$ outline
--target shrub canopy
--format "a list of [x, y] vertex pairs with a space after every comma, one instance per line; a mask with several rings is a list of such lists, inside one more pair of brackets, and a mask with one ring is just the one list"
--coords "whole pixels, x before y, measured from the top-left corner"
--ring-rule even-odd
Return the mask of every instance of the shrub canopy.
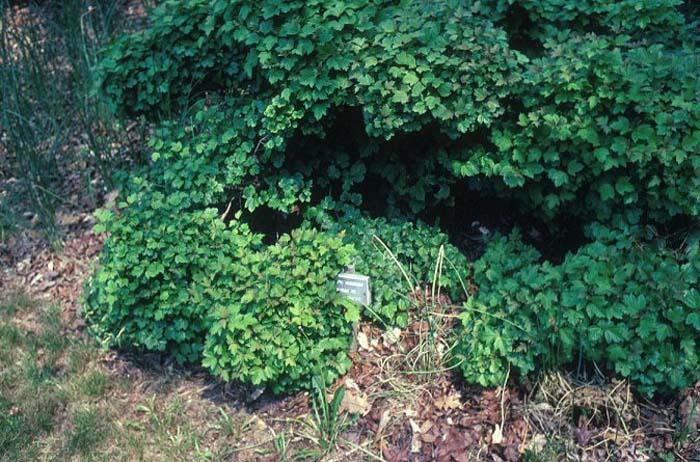
[[[430, 202], [449, 200], [464, 184], [492, 177], [487, 187], [521, 199], [524, 205], [553, 217], [562, 213], [583, 213], [601, 218], [620, 208], [641, 207], [661, 221], [678, 214], [697, 216], [700, 212], [700, 162], [695, 154], [700, 150], [700, 61], [697, 50], [697, 24], [691, 10], [678, 0], [608, 2], [527, 1], [518, 7], [506, 1], [462, 2], [295, 2], [197, 1], [165, 2], [154, 15], [153, 26], [143, 33], [124, 37], [110, 48], [100, 69], [102, 87], [115, 108], [128, 113], [142, 113], [156, 119], [174, 111], [179, 112], [207, 91], [222, 95], [246, 129], [234, 129], [235, 146], [227, 155], [241, 165], [252, 161], [251, 152], [257, 149], [257, 162], [306, 172], [305, 178], [286, 178], [297, 186], [303, 181], [322, 181], [323, 169], [314, 168], [318, 149], [298, 150], [293, 140], [299, 134], [324, 138], [344, 107], [359, 108], [365, 136], [355, 140], [351, 157], [355, 157], [358, 183], [369, 169], [389, 181], [408, 175], [407, 186], [392, 193], [408, 197], [414, 213]], [[431, 144], [396, 153], [387, 141], [417, 132], [433, 138]], [[340, 158], [324, 140], [321, 144], [333, 160]], [[413, 156], [422, 158], [416, 167]]]

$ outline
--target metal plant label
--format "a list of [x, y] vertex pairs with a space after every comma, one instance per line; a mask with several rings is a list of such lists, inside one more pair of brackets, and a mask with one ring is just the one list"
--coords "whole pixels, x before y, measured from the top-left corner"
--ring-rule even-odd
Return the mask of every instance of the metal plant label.
[[348, 267], [344, 273], [339, 274], [336, 286], [338, 291], [346, 297], [359, 303], [366, 306], [371, 304], [371, 296], [370, 277], [368, 276], [355, 273], [353, 267]]

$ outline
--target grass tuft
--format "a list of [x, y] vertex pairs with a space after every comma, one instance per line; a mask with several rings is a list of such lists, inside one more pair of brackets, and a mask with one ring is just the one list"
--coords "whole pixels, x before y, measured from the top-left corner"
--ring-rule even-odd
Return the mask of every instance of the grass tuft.
[[108, 376], [103, 371], [96, 369], [95, 369], [89, 371], [77, 380], [77, 385], [78, 393], [87, 397], [94, 398], [102, 397], [111, 389], [112, 385]]
[[108, 433], [108, 429], [105, 416], [96, 408], [92, 407], [84, 407], [74, 411], [72, 415], [72, 426], [67, 438], [66, 449], [69, 454], [79, 453], [84, 455], [89, 454], [104, 440]]

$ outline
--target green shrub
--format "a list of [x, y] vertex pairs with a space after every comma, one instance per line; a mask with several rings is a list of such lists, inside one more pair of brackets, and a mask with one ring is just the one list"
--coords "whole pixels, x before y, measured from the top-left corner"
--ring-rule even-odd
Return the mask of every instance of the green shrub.
[[[653, 37], [657, 38], [670, 39], [686, 26], [686, 19], [681, 10], [684, 0], [621, 0], [617, 1], [599, 0], [584, 0], [573, 3], [566, 0], [525, 0], [517, 3], [523, 10], [528, 21], [519, 26], [523, 27], [525, 23], [530, 26], [527, 30], [518, 31], [534, 38], [540, 38], [560, 29], [570, 29], [580, 32], [596, 32], [633, 35], [636, 39]], [[490, 0], [482, 3], [491, 8], [492, 13], [503, 21], [503, 16], [514, 2], [510, 0]]]
[[561, 285], [562, 275], [548, 263], [539, 264], [540, 254], [533, 248], [522, 243], [519, 233], [515, 231], [509, 238], [497, 236], [489, 244], [484, 255], [474, 263], [473, 274], [474, 283], [478, 286], [478, 293], [467, 300], [460, 318], [462, 327], [459, 331], [459, 356], [464, 359], [461, 368], [467, 381], [485, 386], [496, 386], [503, 383], [510, 365], [514, 376], [522, 378], [538, 369], [560, 365], [570, 360], [574, 341], [572, 329], [562, 323], [556, 295]]
[[[555, 225], [558, 218], [596, 219], [609, 225], [620, 211], [638, 210], [649, 223], [700, 217], [700, 89], [695, 28], [685, 7], [675, 0], [606, 2], [591, 0], [565, 6], [563, 0], [458, 2], [301, 1], [167, 0], [154, 12], [150, 30], [125, 37], [106, 51], [100, 69], [102, 91], [119, 112], [144, 114], [155, 120], [172, 113], [172, 120], [157, 129], [151, 165], [126, 187], [120, 214], [106, 217], [110, 233], [101, 267], [89, 293], [88, 313], [100, 330], [128, 343], [155, 350], [173, 349], [181, 358], [196, 358], [207, 333], [206, 366], [223, 378], [267, 385], [280, 392], [307, 386], [309, 375], [324, 369], [330, 378], [345, 370], [351, 308], [337, 301], [329, 283], [345, 263], [352, 262], [374, 281], [374, 310], [384, 322], [405, 325], [410, 304], [400, 269], [373, 235], [381, 237], [418, 284], [430, 282], [440, 244], [457, 271], [446, 265], [440, 283], [455, 301], [461, 289], [457, 275], [467, 262], [437, 229], [415, 223], [437, 204], [454, 204], [474, 191], [512, 198]], [[520, 376], [571, 361], [579, 352], [630, 378], [646, 393], [664, 389], [658, 374], [674, 375], [667, 388], [680, 388], [692, 374], [684, 364], [673, 369], [666, 356], [619, 360], [620, 351], [680, 352], [689, 349], [692, 331], [675, 322], [679, 290], [693, 299], [692, 261], [654, 244], [625, 248], [629, 233], [610, 228], [611, 238], [600, 236], [558, 265], [540, 263], [538, 254], [514, 238], [497, 240], [475, 266], [479, 294], [467, 302], [463, 319], [463, 369], [470, 382], [500, 384], [509, 363]], [[271, 211], [289, 222], [313, 219], [318, 205], [336, 219], [319, 218], [325, 233], [303, 228], [268, 248], [242, 224]], [[614, 314], [628, 297], [644, 297], [663, 325], [674, 329], [635, 343], [628, 332], [643, 330], [634, 314]], [[297, 261], [315, 261], [318, 277], [292, 276]], [[625, 268], [630, 261], [652, 269], [635, 269], [623, 282], [604, 268]], [[180, 304], [167, 289], [184, 278], [191, 283]], [[678, 286], [665, 286], [654, 278], [676, 265]], [[369, 219], [351, 210], [364, 208], [399, 219]], [[151, 247], [132, 249], [128, 242], [139, 232]], [[180, 249], [182, 267], [171, 267], [172, 248]], [[217, 216], [228, 210], [238, 218], [228, 225]], [[318, 316], [297, 320], [288, 307]], [[155, 272], [131, 274], [138, 265], [154, 266]], [[661, 299], [648, 292], [651, 282], [662, 289]], [[348, 247], [331, 235], [346, 230]], [[586, 291], [586, 301], [570, 298], [576, 290]], [[575, 339], [590, 328], [589, 344]]]
[[657, 393], [668, 394], [694, 384], [700, 377], [698, 370], [700, 329], [700, 249], [698, 241], [692, 242], [679, 254], [659, 244], [649, 245], [621, 235], [615, 230], [598, 227], [595, 231], [596, 242], [585, 247], [562, 265], [566, 283], [563, 288], [560, 301], [565, 313], [577, 312], [569, 316], [568, 322], [578, 326], [580, 346], [588, 360], [599, 362], [607, 369], [630, 379], [641, 393], [651, 396]]
[[220, 218], [217, 210], [211, 208], [197, 211], [184, 211], [173, 205], [185, 199], [178, 194], [167, 196], [144, 183], [144, 189], [128, 196], [120, 206], [121, 212], [101, 211], [98, 215], [100, 222], [96, 231], [107, 230], [109, 234], [96, 274], [87, 284], [84, 315], [97, 334], [108, 344], [118, 346], [130, 346], [151, 351], [167, 352], [180, 362], [197, 361], [200, 357], [209, 323], [208, 315], [214, 304], [224, 296], [223, 292], [234, 275], [233, 264], [261, 243], [261, 236], [252, 234], [246, 226], [234, 220], [228, 226]]
[[[501, 101], [509, 96], [509, 85], [519, 79], [518, 64], [523, 57], [508, 49], [507, 36], [487, 19], [453, 2], [398, 6], [361, 1], [333, 8], [326, 2], [271, 2], [227, 1], [207, 2], [191, 0], [165, 2], [152, 15], [153, 26], [144, 33], [127, 36], [106, 51], [100, 69], [101, 87], [111, 105], [121, 112], [144, 112], [156, 119], [176, 105], [179, 109], [205, 75], [215, 94], [236, 110], [226, 118], [237, 124], [228, 131], [236, 146], [229, 146], [227, 160], [246, 166], [256, 160], [254, 175], [262, 184], [311, 183], [322, 185], [327, 174], [308, 153], [315, 152], [323, 159], [339, 155], [328, 147], [325, 138], [340, 108], [360, 107], [365, 123], [360, 129], [372, 137], [353, 149], [364, 158], [357, 167], [392, 180], [415, 212], [426, 206], [427, 199], [445, 200], [449, 195], [450, 160], [445, 150], [435, 146], [426, 148], [431, 154], [416, 153], [424, 162], [413, 170], [401, 165], [402, 152], [390, 153], [389, 159], [377, 155], [378, 142], [409, 132], [419, 132], [437, 121], [440, 126], [440, 144], [488, 124], [505, 112]], [[288, 145], [299, 134], [318, 137], [316, 144], [297, 151]], [[289, 167], [291, 172], [278, 179], [279, 167]], [[260, 205], [256, 200], [246, 200], [246, 206], [251, 210]]]
[[152, 163], [141, 175], [158, 190], [170, 195], [175, 194], [183, 200], [176, 205], [182, 209], [213, 207], [227, 208], [228, 202], [252, 212], [262, 206], [285, 212], [308, 201], [309, 185], [298, 173], [279, 168], [277, 161], [271, 159], [276, 151], [259, 140], [256, 131], [264, 108], [255, 100], [239, 100], [240, 106], [232, 106], [219, 100], [211, 106], [201, 102], [192, 107], [193, 116], [185, 122], [169, 122], [159, 126], [149, 143], [152, 150]]
[[400, 6], [358, 0], [348, 3], [333, 5], [321, 1], [261, 2], [220, 0], [212, 3], [199, 0], [175, 1], [165, 1], [153, 14], [153, 26], [144, 33], [126, 36], [106, 52], [101, 68], [103, 88], [118, 109], [142, 111], [169, 101], [168, 95], [187, 94], [191, 85], [212, 74], [214, 86], [221, 85], [235, 97], [243, 75], [252, 80], [248, 85], [259, 95], [269, 96], [270, 112], [301, 111], [320, 119], [331, 105], [349, 104], [365, 106], [368, 124], [375, 133], [388, 137], [402, 126], [413, 131], [434, 117], [445, 122], [453, 133], [463, 133], [477, 123], [486, 123], [503, 112], [499, 99], [507, 95], [508, 71], [518, 59], [509, 51], [505, 34], [484, 18], [454, 2], [404, 4]]
[[221, 9], [212, 12], [210, 2], [197, 0], [163, 2], [154, 12], [150, 27], [138, 33], [123, 36], [110, 45], [104, 52], [104, 57], [98, 69], [98, 85], [114, 109], [131, 116], [145, 113], [155, 119], [175, 115], [200, 98], [205, 91], [218, 90], [228, 86], [235, 87], [244, 81], [241, 54], [230, 47], [230, 41], [221, 40], [212, 33], [223, 27], [224, 16], [217, 14]]
[[700, 327], [700, 259], [700, 245], [696, 240], [678, 254], [658, 243], [645, 242], [632, 235], [624, 235], [618, 230], [595, 225], [593, 231], [596, 241], [567, 256], [562, 264], [538, 263], [539, 255], [531, 248], [522, 244], [517, 233], [509, 239], [501, 237], [492, 242], [486, 253], [475, 265], [474, 281], [479, 287], [479, 293], [469, 300], [461, 317], [460, 350], [464, 360], [462, 368], [467, 381], [491, 386], [502, 382], [509, 364], [521, 376], [546, 368], [562, 366], [580, 354], [585, 361], [594, 361], [605, 369], [630, 379], [639, 391], [647, 396], [672, 393], [692, 384], [700, 378], [697, 368]]
[[212, 320], [204, 354], [204, 366], [225, 380], [235, 380], [256, 385], [270, 386], [275, 393], [295, 391], [300, 388], [310, 388], [312, 376], [322, 375], [328, 384], [350, 367], [350, 360], [347, 355], [352, 340], [353, 324], [359, 320], [359, 307], [343, 299], [335, 289], [336, 276], [350, 260], [354, 248], [343, 243], [342, 235], [335, 236], [305, 228], [301, 228], [281, 237], [277, 243], [259, 252], [246, 252], [238, 261], [232, 262], [233, 277], [227, 283], [221, 297], [212, 304]]

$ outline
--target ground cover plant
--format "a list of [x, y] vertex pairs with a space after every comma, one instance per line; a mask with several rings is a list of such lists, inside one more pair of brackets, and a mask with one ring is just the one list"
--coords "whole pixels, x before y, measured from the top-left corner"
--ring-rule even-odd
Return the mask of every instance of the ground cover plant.
[[212, 326], [207, 336], [203, 365], [227, 380], [233, 378], [256, 385], [272, 385], [272, 391], [293, 390], [297, 388], [306, 388], [313, 377], [321, 376], [327, 382], [349, 370], [350, 360], [347, 355], [352, 338], [353, 324], [359, 322], [359, 307], [342, 298], [335, 290], [336, 269], [347, 264], [352, 247], [343, 243], [342, 235], [336, 236], [303, 228], [282, 237], [273, 245], [258, 253], [249, 253], [233, 263], [235, 269], [226, 294], [218, 300], [212, 313]]
[[[216, 374], [285, 392], [311, 386], [310, 376], [327, 343], [333, 351], [327, 382], [347, 369], [349, 323], [357, 320], [331, 301], [332, 279], [348, 262], [373, 276], [377, 297], [363, 315], [387, 326], [406, 326], [413, 288], [437, 283], [462, 310], [462, 328], [457, 331], [461, 369], [467, 381], [491, 386], [501, 382], [511, 367], [519, 379], [580, 360], [628, 378], [647, 396], [672, 394], [694, 382], [698, 332], [696, 244], [689, 238], [700, 214], [700, 95], [697, 9], [678, 0], [639, 2], [585, 1], [566, 8], [560, 1], [404, 2], [184, 1], [163, 1], [144, 32], [123, 36], [105, 49], [97, 74], [102, 95], [117, 114], [144, 117], [157, 125], [150, 144], [151, 160], [122, 184], [117, 209], [103, 214], [103, 227], [110, 232], [100, 265], [88, 288], [85, 313], [106, 344], [169, 352], [181, 361], [201, 362]], [[548, 238], [575, 225], [584, 237], [549, 263], [516, 235], [495, 238], [471, 270], [455, 236], [439, 232], [441, 212], [458, 206], [456, 227], [464, 229], [483, 197], [511, 201], [522, 217], [538, 215]], [[448, 264], [438, 275], [431, 266], [441, 245]], [[273, 337], [285, 345], [274, 354], [258, 344]], [[402, 289], [404, 265], [417, 277]], [[293, 329], [278, 337], [289, 316]], [[296, 270], [318, 264], [313, 272]]]

